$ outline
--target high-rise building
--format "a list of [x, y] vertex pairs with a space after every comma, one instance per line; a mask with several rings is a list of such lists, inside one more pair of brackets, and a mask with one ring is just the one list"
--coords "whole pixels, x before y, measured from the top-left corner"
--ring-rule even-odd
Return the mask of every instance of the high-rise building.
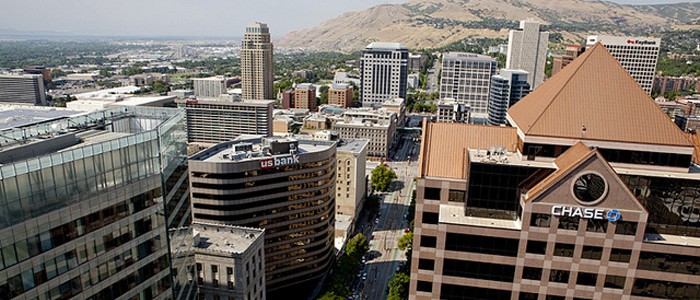
[[290, 287], [300, 288], [306, 284], [314, 285], [328, 270], [333, 262], [335, 205], [336, 142], [296, 140], [292, 139], [272, 138], [268, 139], [243, 139], [219, 144], [193, 155], [189, 161], [194, 220], [198, 222], [216, 223], [265, 229], [264, 242], [266, 287], [269, 298], [275, 298], [270, 293], [278, 293]]
[[520, 29], [509, 31], [508, 50], [506, 61], [506, 69], [521, 69], [529, 73], [528, 82], [533, 89], [540, 85], [544, 80], [545, 74], [544, 72], [546, 61], [549, 32], [544, 32], [540, 31], [540, 22], [529, 20], [520, 21]]
[[428, 123], [424, 128], [416, 193], [416, 212], [409, 299], [463, 299], [465, 294], [475, 299], [695, 299], [700, 298], [700, 177], [691, 161], [695, 147], [615, 60], [602, 45], [596, 45], [509, 109], [507, 118], [513, 127], [478, 126], [461, 124]]
[[373, 42], [366, 47], [362, 52], [362, 56], [360, 60], [360, 71], [361, 75], [360, 84], [360, 100], [363, 107], [379, 107], [384, 101], [396, 98], [406, 99], [408, 67], [408, 49], [398, 43], [389, 43]]
[[0, 143], [0, 185], [4, 187], [0, 192], [0, 290], [2, 299], [82, 299], [151, 298], [196, 299], [196, 285], [190, 281], [194, 273], [194, 255], [192, 247], [191, 217], [183, 109], [121, 107], [72, 117], [50, 120], [34, 125], [4, 131]]
[[274, 99], [273, 80], [273, 46], [271, 42], [269, 29], [267, 24], [257, 22], [247, 26], [244, 36], [240, 53], [241, 61], [241, 70], [242, 98], [254, 100], [267, 100]]
[[488, 125], [497, 126], [506, 124], [506, 110], [530, 92], [530, 86], [527, 81], [528, 73], [522, 70], [515, 70], [501, 69], [498, 75], [494, 75], [492, 78], [489, 96], [488, 113]]
[[646, 92], [650, 95], [652, 90], [655, 72], [660, 50], [661, 38], [617, 36], [596, 35], [587, 37], [586, 47], [589, 48], [598, 43], [603, 44], [608, 50]]
[[570, 63], [576, 58], [582, 54], [585, 49], [582, 45], [570, 44], [566, 46], [564, 55], [553, 58], [552, 69], [552, 76], [556, 75], [560, 71]]
[[337, 105], [341, 107], [351, 107], [353, 100], [353, 89], [351, 85], [347, 84], [339, 83], [341, 84], [332, 84], [328, 91], [328, 104]]
[[0, 102], [23, 103], [27, 103], [37, 105], [47, 105], [44, 82], [42, 75], [27, 74], [21, 75], [8, 75], [0, 74]]
[[483, 120], [485, 121], [488, 115], [487, 111], [491, 78], [496, 73], [498, 66], [497, 62], [494, 58], [487, 56], [469, 53], [457, 52], [450, 52], [443, 55], [440, 90], [440, 99], [452, 98], [455, 101], [469, 105], [471, 109], [472, 118]]
[[210, 223], [195, 222], [192, 226], [194, 237], [194, 249], [196, 265], [196, 275], [198, 283], [198, 300], [226, 299], [231, 300], [266, 300], [266, 293], [264, 280], [265, 276], [264, 245], [264, 230], [257, 228], [252, 228]]
[[341, 141], [337, 151], [338, 173], [337, 171], [336, 187], [337, 191], [336, 200], [336, 215], [346, 215], [355, 218], [360, 212], [362, 205], [362, 201], [365, 195], [366, 187], [366, 169], [365, 167], [367, 155], [367, 147], [370, 141], [366, 139], [349, 139]]
[[451, 98], [440, 99], [436, 104], [436, 122], [457, 123], [470, 123], [470, 109], [469, 105], [455, 101]]
[[296, 86], [294, 90], [294, 108], [304, 109], [308, 109], [310, 111], [316, 111], [317, 107], [316, 88], [313, 84], [307, 83], [301, 83]]
[[187, 140], [192, 143], [212, 144], [225, 141], [229, 141], [243, 134], [251, 134], [268, 136], [272, 135], [272, 115], [274, 100], [245, 100], [235, 101], [210, 99], [210, 100], [178, 100], [175, 101], [179, 107], [186, 108], [187, 120]]
[[226, 84], [226, 78], [223, 76], [212, 76], [214, 77], [202, 78], [195, 78], [193, 79], [194, 96], [198, 99], [218, 98], [221, 95], [227, 93]]

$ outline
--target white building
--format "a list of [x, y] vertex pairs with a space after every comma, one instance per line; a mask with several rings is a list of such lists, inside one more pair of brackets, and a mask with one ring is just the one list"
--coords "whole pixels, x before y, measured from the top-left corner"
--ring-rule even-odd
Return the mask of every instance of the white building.
[[506, 69], [521, 69], [527, 71], [530, 75], [528, 81], [533, 90], [543, 82], [545, 76], [544, 72], [546, 60], [549, 32], [540, 32], [540, 22], [530, 20], [525, 20], [520, 22], [520, 28], [509, 32], [508, 48], [506, 64]]
[[361, 75], [360, 100], [363, 106], [379, 107], [384, 101], [395, 98], [406, 98], [408, 67], [408, 49], [398, 43], [385, 43], [375, 42], [370, 44], [363, 50], [361, 60]]
[[607, 49], [643, 89], [650, 95], [653, 87], [653, 82], [660, 49], [661, 38], [641, 37], [611, 36], [602, 35], [596, 35], [592, 36], [588, 36], [586, 45], [587, 49], [599, 42], [604, 45]]
[[218, 98], [220, 94], [224, 94], [227, 92], [226, 87], [226, 78], [223, 76], [214, 76], [207, 78], [197, 78], [193, 79], [194, 95], [197, 99], [214, 98]]
[[470, 106], [472, 113], [472, 118], [484, 120], [487, 118], [487, 113], [489, 89], [491, 78], [497, 71], [497, 61], [491, 57], [477, 54], [458, 52], [450, 52], [443, 55], [440, 91], [440, 99], [452, 98], [457, 102], [466, 104]]

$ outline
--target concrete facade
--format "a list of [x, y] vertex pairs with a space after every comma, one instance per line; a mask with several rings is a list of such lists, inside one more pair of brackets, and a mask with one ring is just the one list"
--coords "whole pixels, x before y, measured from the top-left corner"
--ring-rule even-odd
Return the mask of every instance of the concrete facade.
[[520, 28], [509, 32], [508, 48], [506, 64], [506, 69], [521, 69], [527, 71], [530, 75], [527, 81], [533, 89], [540, 85], [544, 80], [545, 75], [544, 71], [546, 62], [547, 50], [549, 40], [549, 32], [544, 32], [540, 31], [540, 23], [536, 21], [526, 20], [520, 22]]

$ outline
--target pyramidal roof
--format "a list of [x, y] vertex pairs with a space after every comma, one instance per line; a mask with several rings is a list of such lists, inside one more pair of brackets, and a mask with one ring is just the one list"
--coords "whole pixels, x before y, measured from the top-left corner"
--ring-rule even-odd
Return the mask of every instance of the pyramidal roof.
[[508, 116], [525, 135], [551, 137], [609, 141], [678, 146], [693, 146], [679, 128], [671, 121], [602, 44], [597, 43], [565, 68], [508, 109]]

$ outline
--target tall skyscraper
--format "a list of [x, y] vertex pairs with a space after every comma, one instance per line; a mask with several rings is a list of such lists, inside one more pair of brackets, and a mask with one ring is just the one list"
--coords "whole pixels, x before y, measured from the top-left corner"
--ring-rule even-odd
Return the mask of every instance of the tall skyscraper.
[[597, 35], [593, 36], [588, 36], [586, 46], [588, 49], [597, 43], [602, 43], [616, 59], [644, 90], [650, 95], [652, 91], [655, 72], [660, 50], [660, 38]]
[[0, 74], [0, 102], [23, 103], [38, 105], [47, 105], [44, 82], [42, 75], [27, 74], [23, 75], [8, 75]]
[[501, 69], [498, 75], [494, 75], [492, 78], [489, 96], [488, 111], [488, 120], [487, 124], [494, 126], [504, 125], [506, 120], [506, 110], [530, 92], [530, 86], [527, 81], [528, 73], [522, 70], [515, 70]]
[[0, 141], [0, 219], [0, 299], [115, 299], [119, 297], [149, 299], [195, 299], [196, 287], [191, 281], [194, 274], [194, 255], [192, 247], [191, 217], [183, 109], [121, 107], [78, 116], [47, 121], [27, 127], [5, 130]]
[[615, 60], [602, 45], [595, 45], [556, 75], [508, 109], [507, 118], [513, 127], [478, 126], [462, 124], [429, 123], [424, 127], [416, 194], [416, 213], [409, 294], [412, 299], [700, 299], [700, 179], [692, 162], [698, 159], [694, 146]]
[[442, 66], [440, 92], [440, 99], [446, 99], [450, 98], [457, 102], [467, 104], [470, 108], [472, 118], [479, 122], [484, 122], [488, 115], [487, 110], [488, 106], [489, 88], [492, 76], [496, 73], [498, 66], [497, 62], [493, 57], [469, 53], [457, 52], [450, 52], [443, 55]]
[[373, 42], [364, 49], [360, 61], [361, 84], [360, 89], [360, 99], [363, 106], [380, 107], [382, 103], [388, 100], [396, 98], [406, 99], [408, 67], [408, 49], [398, 43], [391, 43]]
[[273, 82], [273, 46], [271, 42], [269, 30], [267, 24], [257, 22], [247, 26], [242, 43], [241, 52], [241, 68], [242, 98], [248, 100], [267, 100], [274, 99]]
[[520, 29], [509, 31], [508, 50], [506, 64], [506, 69], [521, 69], [529, 73], [528, 82], [533, 89], [540, 85], [544, 80], [545, 74], [544, 72], [546, 60], [549, 32], [540, 32], [540, 22], [529, 20], [520, 21]]

